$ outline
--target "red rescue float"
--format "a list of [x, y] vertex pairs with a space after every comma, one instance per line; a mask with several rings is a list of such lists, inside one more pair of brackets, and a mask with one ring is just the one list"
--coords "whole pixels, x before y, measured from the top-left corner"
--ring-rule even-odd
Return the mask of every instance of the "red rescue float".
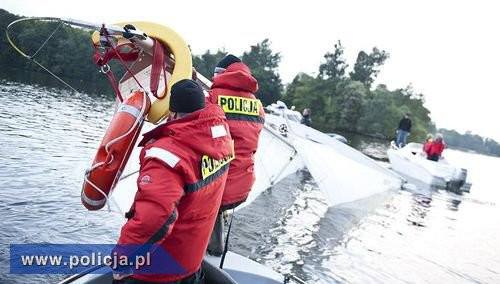
[[139, 135], [141, 129], [146, 115], [147, 115], [151, 105], [149, 97], [143, 91], [136, 91], [120, 104], [111, 122], [99, 148], [91, 168], [86, 171], [82, 189], [81, 200], [84, 206], [89, 210], [98, 210], [105, 206], [108, 195], [115, 186], [121, 175]]

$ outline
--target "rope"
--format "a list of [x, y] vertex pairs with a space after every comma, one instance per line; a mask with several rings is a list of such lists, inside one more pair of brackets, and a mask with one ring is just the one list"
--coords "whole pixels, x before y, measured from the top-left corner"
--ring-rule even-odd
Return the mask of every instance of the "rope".
[[88, 176], [89, 178], [91, 172], [97, 168], [105, 164], [103, 161], [92, 166], [90, 169], [86, 170], [84, 177], [85, 182], [86, 182], [89, 184], [103, 196], [105, 200], [105, 205], [107, 205], [108, 212], [111, 212], [110, 206], [108, 200], [108, 196], [97, 186], [88, 179]]
[[[110, 147], [117, 142], [130, 134], [136, 126], [136, 125], [142, 121], [142, 118], [145, 112], [146, 104], [146, 96], [145, 92], [142, 92], [143, 96], [143, 103], [142, 108], [140, 114], [136, 119], [132, 127], [124, 134], [110, 141], [105, 145], [105, 149], [108, 155], [110, 150], [109, 149]], [[111, 161], [107, 163], [109, 165], [113, 159], [113, 157]]]
[[231, 231], [232, 223], [234, 215], [234, 207], [232, 212], [230, 222], [228, 228], [227, 236], [226, 237], [224, 249], [221, 259], [219, 268], [222, 269], [224, 263], [225, 257], [228, 251], [228, 247], [230, 232]]
[[[109, 212], [111, 212], [109, 200], [108, 196], [104, 192], [104, 191], [97, 186], [88, 179], [89, 176], [92, 171], [101, 166], [106, 166], [112, 163], [114, 159], [114, 155], [110, 151], [110, 147], [130, 134], [137, 125], [142, 122], [146, 107], [146, 102], [147, 96], [145, 92], [142, 92], [143, 96], [143, 102], [140, 114], [136, 119], [130, 129], [124, 134], [106, 143], [105, 148], [106, 154], [111, 157], [109, 161], [97, 163], [87, 170], [84, 177], [86, 183], [87, 182], [102, 195], [105, 199], [105, 203]], [[113, 200], [119, 211], [120, 210], [116, 203], [114, 199]]]
[[119, 180], [120, 181], [125, 179], [139, 172], [139, 170], [135, 170], [137, 171], [134, 171], [126, 175], [120, 177]]
[[[65, 23], [58, 18], [46, 17], [37, 17], [33, 18], [25, 18], [19, 19], [9, 24], [6, 29], [6, 34], [7, 40], [12, 47], [20, 54], [24, 57], [34, 62], [45, 71], [58, 80], [66, 86], [75, 92], [79, 92], [77, 90], [63, 80], [63, 79], [56, 75], [47, 68], [37, 61], [34, 58], [53, 36], [57, 31], [57, 30]], [[34, 20], [49, 21], [56, 21], [60, 22], [60, 23], [49, 36], [33, 55], [28, 55], [15, 45], [11, 38], [10, 39], [9, 31], [12, 26], [20, 22], [29, 21], [36, 21]]]
[[38, 53], [52, 37], [63, 24], [64, 22], [61, 21], [59, 25], [56, 28], [45, 41], [31, 57], [30, 55], [30, 59], [35, 57]]
[[103, 25], [101, 31], [104, 35], [108, 43], [116, 54], [116, 55], [119, 59], [120, 62], [126, 70], [134, 79], [137, 83], [139, 87], [143, 90], [145, 90], [133, 73], [129, 68], [116, 49], [111, 43], [109, 39], [109, 35], [106, 30], [104, 24]]
[[21, 22], [28, 21], [34, 21], [38, 20], [43, 21], [61, 21], [61, 19], [52, 17], [35, 17], [31, 18], [24, 18], [14, 21], [7, 26], [6, 31], [6, 36], [9, 43], [16, 51], [24, 57], [29, 59], [30, 56], [25, 54], [25, 53], [16, 46], [10, 37], [9, 32], [10, 28], [14, 25]]
[[48, 69], [38, 62], [36, 60], [32, 59], [30, 60], [34, 62], [44, 70], [54, 77], [62, 83], [72, 90], [77, 93], [78, 91], [70, 85], [64, 81], [64, 80], [53, 73]]

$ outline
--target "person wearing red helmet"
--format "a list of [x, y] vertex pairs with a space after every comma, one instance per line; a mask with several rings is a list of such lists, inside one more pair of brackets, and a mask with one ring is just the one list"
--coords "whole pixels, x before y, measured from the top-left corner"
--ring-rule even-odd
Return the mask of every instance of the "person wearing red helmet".
[[246, 200], [255, 180], [254, 167], [254, 155], [258, 146], [259, 135], [264, 125], [264, 110], [260, 101], [254, 96], [258, 89], [258, 82], [252, 75], [249, 67], [234, 55], [229, 54], [220, 61], [215, 68], [212, 87], [207, 98], [208, 103], [220, 105], [224, 110], [234, 142], [235, 158], [230, 164], [229, 172], [221, 203], [221, 207], [209, 245], [208, 252], [213, 255], [221, 255], [223, 251], [222, 230], [223, 232], [222, 211], [235, 208]]
[[115, 279], [122, 278], [119, 283], [148, 283], [152, 282], [171, 283], [196, 283], [201, 277], [200, 268], [220, 205], [229, 167], [229, 163], [234, 156], [232, 141], [225, 115], [221, 107], [217, 105], [205, 105], [205, 97], [200, 86], [192, 80], [181, 80], [172, 86], [171, 92], [169, 121], [146, 133], [139, 145], [143, 147], [140, 156], [140, 169], [137, 185], [138, 189], [132, 206], [126, 217], [130, 218], [122, 228], [118, 244], [159, 244], [183, 269], [186, 273], [176, 274], [152, 274], [116, 275]]

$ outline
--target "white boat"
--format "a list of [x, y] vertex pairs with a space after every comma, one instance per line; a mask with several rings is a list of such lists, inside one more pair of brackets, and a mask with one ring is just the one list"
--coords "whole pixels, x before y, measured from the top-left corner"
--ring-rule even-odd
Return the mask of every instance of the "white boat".
[[[276, 116], [280, 116], [285, 118], [289, 121], [297, 123], [301, 123], [302, 117], [303, 116], [299, 113], [301, 112], [296, 111], [294, 106], [293, 106], [289, 109], [284, 102], [280, 101], [277, 101], [277, 102], [270, 105], [266, 107], [265, 108], [266, 113], [272, 114]], [[326, 134], [335, 139], [341, 142], [346, 143], [348, 142], [346, 138], [343, 136], [339, 134], [335, 133], [326, 133]]]
[[[254, 284], [258, 283], [267, 284], [296, 283], [301, 284], [306, 283], [291, 274], [284, 275], [280, 274], [265, 266], [240, 255], [231, 252], [227, 252], [224, 263], [224, 269], [220, 269], [220, 257], [206, 256], [202, 263], [202, 269], [204, 273], [204, 283], [223, 284]], [[99, 266], [78, 274], [72, 275], [57, 284], [108, 284], [112, 282], [112, 276], [109, 272], [109, 268], [105, 266]]]
[[387, 152], [390, 163], [392, 169], [397, 172], [410, 179], [410, 181], [422, 183], [426, 185], [438, 188], [444, 188], [455, 192], [470, 191], [470, 184], [466, 183], [467, 171], [468, 170], [449, 164], [443, 155], [438, 162], [427, 160], [427, 156], [423, 149], [422, 143], [415, 143], [411, 142], [402, 148], [397, 148], [393, 143]]

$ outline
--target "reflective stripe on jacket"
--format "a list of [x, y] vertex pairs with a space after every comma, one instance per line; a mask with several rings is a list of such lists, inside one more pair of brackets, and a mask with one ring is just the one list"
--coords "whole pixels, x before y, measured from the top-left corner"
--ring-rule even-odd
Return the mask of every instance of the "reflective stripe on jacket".
[[185, 270], [187, 274], [173, 274], [151, 275], [143, 274], [133, 275], [133, 278], [145, 281], [160, 282], [178, 281], [197, 271], [202, 261], [220, 204], [227, 176], [230, 158], [234, 155], [228, 126], [222, 109], [216, 105], [209, 105], [204, 109], [177, 120], [159, 126], [145, 135], [139, 145], [144, 146], [140, 155], [141, 168], [137, 183], [138, 191], [131, 209], [134, 213], [132, 218], [123, 226], [118, 244], [160, 244]]

